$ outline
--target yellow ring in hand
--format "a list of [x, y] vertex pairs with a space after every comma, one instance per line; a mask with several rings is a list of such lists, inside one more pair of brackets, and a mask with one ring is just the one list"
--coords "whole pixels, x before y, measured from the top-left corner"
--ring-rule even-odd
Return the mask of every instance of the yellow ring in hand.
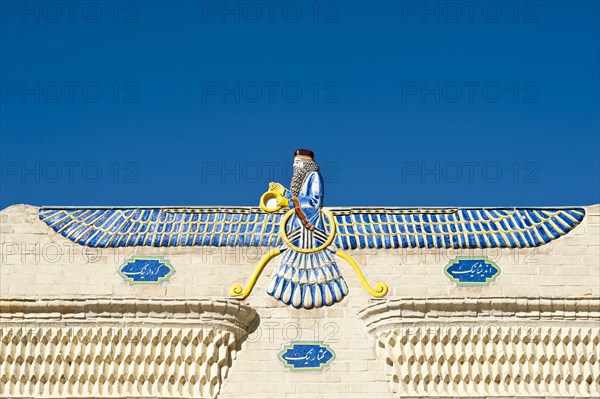
[[277, 205], [276, 207], [272, 208], [267, 206], [268, 202], [272, 199], [280, 197], [282, 197], [282, 195], [275, 191], [269, 190], [264, 193], [261, 197], [259, 202], [260, 208], [266, 212], [267, 212], [271, 213], [279, 211], [282, 207], [281, 205]]

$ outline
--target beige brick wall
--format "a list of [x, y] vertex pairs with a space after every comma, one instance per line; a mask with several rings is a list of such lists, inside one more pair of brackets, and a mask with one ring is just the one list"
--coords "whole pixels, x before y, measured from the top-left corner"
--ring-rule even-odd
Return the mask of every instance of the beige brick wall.
[[[17, 205], [0, 212], [0, 240], [1, 246], [0, 297], [104, 297], [201, 299], [227, 297], [232, 283], [245, 285], [257, 262], [266, 249], [230, 248], [150, 248], [92, 249], [79, 246], [55, 233], [37, 218], [37, 207]], [[264, 397], [266, 392], [275, 397], [313, 397], [384, 398], [393, 397], [382, 360], [376, 358], [373, 339], [357, 316], [358, 311], [373, 302], [350, 267], [341, 261], [341, 268], [350, 288], [350, 295], [334, 307], [312, 310], [297, 310], [286, 306], [266, 295], [265, 287], [277, 263], [276, 258], [265, 270], [251, 295], [244, 302], [257, 310], [260, 318], [259, 328], [245, 342], [221, 391], [221, 398]], [[522, 250], [434, 250], [412, 249], [347, 251], [357, 260], [370, 283], [383, 280], [391, 288], [387, 297], [596, 297], [600, 295], [600, 205], [587, 207], [584, 221], [567, 235], [541, 247]], [[289, 340], [324, 340], [335, 350], [337, 357], [329, 369], [322, 372], [291, 372], [278, 362], [277, 353]], [[488, 255], [501, 269], [501, 275], [491, 285], [483, 287], [458, 287], [443, 274], [443, 267], [456, 255]], [[128, 285], [117, 273], [117, 268], [132, 254], [165, 256], [177, 270], [169, 281], [160, 285]]]

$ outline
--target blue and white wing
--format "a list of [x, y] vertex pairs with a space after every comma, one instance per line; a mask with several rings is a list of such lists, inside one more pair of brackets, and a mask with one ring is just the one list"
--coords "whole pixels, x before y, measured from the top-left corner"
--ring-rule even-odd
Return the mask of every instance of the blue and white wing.
[[585, 210], [581, 208], [555, 209], [416, 209], [349, 209], [335, 208], [331, 210], [337, 225], [337, 234], [334, 242], [337, 247], [347, 249], [368, 248], [517, 248], [536, 247], [547, 243], [568, 233], [582, 221], [585, 215]]
[[40, 208], [38, 217], [54, 230], [72, 241], [84, 246], [105, 248], [112, 247], [143, 246], [165, 247], [170, 246], [277, 246], [282, 243], [279, 234], [279, 223], [282, 213], [267, 213], [257, 208], [70, 208]]

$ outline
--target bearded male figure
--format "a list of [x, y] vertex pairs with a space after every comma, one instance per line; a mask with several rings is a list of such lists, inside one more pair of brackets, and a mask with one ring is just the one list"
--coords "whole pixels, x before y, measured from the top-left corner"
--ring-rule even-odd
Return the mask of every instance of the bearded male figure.
[[288, 305], [308, 309], [331, 305], [342, 300], [348, 293], [348, 287], [334, 259], [335, 249], [329, 247], [316, 251], [310, 251], [323, 246], [329, 234], [325, 231], [322, 210], [324, 199], [323, 180], [312, 151], [299, 148], [294, 155], [294, 171], [289, 191], [277, 183], [271, 183], [270, 189], [281, 194], [277, 201], [279, 205], [293, 209], [294, 214], [286, 226], [286, 232], [290, 242], [296, 247], [306, 251], [300, 252], [284, 245], [280, 249], [283, 256], [278, 270], [272, 276], [267, 289], [268, 294]]

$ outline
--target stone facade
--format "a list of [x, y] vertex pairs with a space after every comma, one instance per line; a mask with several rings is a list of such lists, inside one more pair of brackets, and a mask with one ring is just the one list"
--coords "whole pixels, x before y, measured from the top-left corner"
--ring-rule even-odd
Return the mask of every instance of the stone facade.
[[169, 300], [107, 299], [84, 298], [68, 300], [40, 298], [31, 300], [5, 299], [0, 300], [1, 319], [3, 327], [0, 354], [0, 396], [33, 397], [97, 396], [104, 397], [154, 396], [175, 397], [214, 397], [218, 393], [240, 346], [257, 314], [249, 307], [226, 300], [177, 301]]
[[596, 372], [600, 366], [599, 352], [600, 336], [600, 303], [598, 299], [580, 298], [510, 298], [444, 299], [418, 298], [386, 301], [372, 305], [362, 310], [360, 314], [370, 332], [375, 336], [380, 356], [385, 359], [393, 392], [400, 397], [413, 396], [417, 397], [445, 395], [460, 396], [537, 396], [592, 397], [600, 395], [600, 375]]
[[[38, 219], [38, 207], [16, 205], [0, 212], [0, 306], [1, 312], [0, 397], [133, 397], [308, 398], [378, 398], [438, 396], [534, 396], [591, 397], [600, 393], [599, 333], [600, 283], [600, 205], [586, 207], [585, 219], [568, 234], [540, 247], [525, 249], [370, 249], [348, 251], [361, 265], [369, 282], [384, 281], [390, 289], [383, 300], [372, 299], [347, 263], [341, 266], [351, 294], [336, 306], [310, 310], [292, 309], [264, 294], [275, 265], [268, 266], [250, 296], [242, 301], [229, 298], [229, 288], [236, 283], [245, 284], [266, 248], [146, 247], [97, 249], [79, 246], [59, 235]], [[324, 341], [335, 351], [336, 359], [322, 371], [293, 372], [278, 361], [278, 352], [291, 341]], [[458, 256], [486, 256], [501, 268], [501, 274], [488, 286], [459, 286], [444, 274], [444, 267]], [[161, 284], [131, 285], [117, 271], [131, 255], [162, 256], [176, 269], [173, 275]]]

